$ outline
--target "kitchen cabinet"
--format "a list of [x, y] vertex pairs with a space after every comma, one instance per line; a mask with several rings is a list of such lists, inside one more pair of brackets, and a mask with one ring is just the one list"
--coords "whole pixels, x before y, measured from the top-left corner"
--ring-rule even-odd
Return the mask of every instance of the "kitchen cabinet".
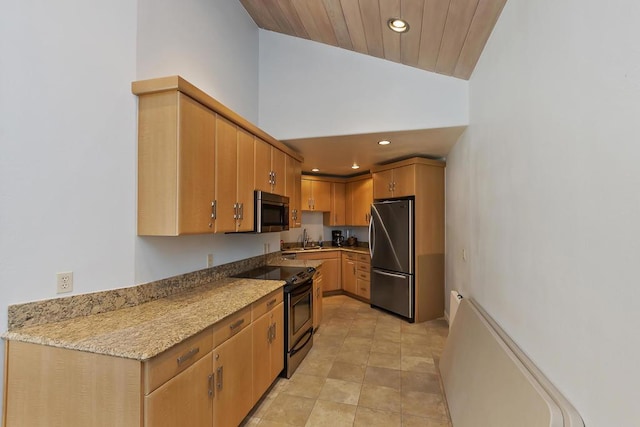
[[253, 340], [253, 405], [257, 402], [267, 390], [284, 367], [284, 316], [283, 294], [281, 290], [274, 294], [269, 295], [253, 305], [252, 315], [254, 319], [252, 328]]
[[328, 181], [316, 180], [310, 177], [303, 177], [301, 181], [301, 189], [302, 209], [308, 211], [314, 211], [329, 212], [331, 208], [331, 182]]
[[373, 186], [374, 198], [378, 199], [394, 197], [401, 197], [415, 195], [416, 190], [415, 177], [415, 165], [406, 165], [373, 173]]
[[251, 409], [253, 405], [252, 380], [253, 382], [252, 357], [252, 327], [246, 327], [213, 350], [214, 376], [214, 408], [213, 413], [215, 427], [237, 427]]
[[314, 331], [317, 331], [320, 325], [322, 319], [323, 301], [323, 283], [324, 279], [323, 274], [324, 268], [324, 264], [317, 268], [317, 270], [313, 278], [313, 323]]
[[365, 300], [370, 300], [370, 258], [369, 254], [357, 254], [356, 279], [356, 294], [360, 297]]
[[373, 202], [373, 183], [371, 178], [367, 177], [346, 183], [346, 219], [347, 225], [356, 226], [368, 226], [369, 224], [371, 205]]
[[325, 295], [333, 291], [339, 291], [341, 288], [341, 250], [329, 250], [325, 250], [310, 252], [299, 252], [295, 253], [296, 259], [305, 260], [319, 260], [323, 261], [322, 267], [323, 283], [323, 294]]
[[240, 129], [233, 123], [218, 115], [216, 119], [216, 159], [215, 163], [216, 205], [215, 232], [229, 232], [252, 231], [254, 226], [253, 167], [254, 157], [253, 136]]
[[300, 163], [303, 159], [300, 155], [232, 111], [179, 76], [161, 78], [132, 82], [132, 92], [138, 96], [138, 235], [171, 236], [236, 231], [251, 231], [253, 227], [253, 192], [255, 188], [283, 195], [285, 191], [285, 163], [290, 156]]
[[287, 155], [286, 164], [286, 183], [285, 196], [289, 196], [290, 225], [289, 223], [290, 228], [300, 228], [301, 226], [302, 213], [301, 204], [301, 163], [295, 159]]
[[255, 162], [254, 166], [255, 174], [255, 189], [267, 192], [281, 195], [285, 195], [286, 176], [285, 168], [286, 160], [286, 154], [280, 150], [267, 143], [259, 138], [255, 138]]
[[347, 292], [353, 295], [357, 295], [357, 261], [355, 253], [346, 252], [342, 252], [342, 289]]
[[346, 183], [338, 182], [331, 182], [330, 212], [325, 212], [323, 216], [323, 222], [325, 226], [341, 226], [346, 225]]
[[174, 427], [179, 425], [200, 426], [212, 426], [213, 420], [213, 395], [214, 389], [211, 352], [181, 373], [174, 377], [144, 398], [144, 427]]
[[138, 235], [177, 235], [215, 232], [212, 215], [215, 207], [215, 141], [216, 113], [182, 93], [173, 91], [148, 94], [139, 98], [138, 124], [139, 128], [138, 151]]

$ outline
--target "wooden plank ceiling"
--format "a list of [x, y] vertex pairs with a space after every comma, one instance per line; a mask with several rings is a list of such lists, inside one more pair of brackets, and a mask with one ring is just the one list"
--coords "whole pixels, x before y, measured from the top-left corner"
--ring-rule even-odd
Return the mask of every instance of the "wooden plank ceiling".
[[[469, 79], [504, 5], [507, 0], [239, 0], [260, 28], [315, 41], [370, 55], [417, 68], [463, 79]], [[386, 26], [389, 18], [401, 18], [409, 23], [409, 31], [402, 34], [395, 33]]]

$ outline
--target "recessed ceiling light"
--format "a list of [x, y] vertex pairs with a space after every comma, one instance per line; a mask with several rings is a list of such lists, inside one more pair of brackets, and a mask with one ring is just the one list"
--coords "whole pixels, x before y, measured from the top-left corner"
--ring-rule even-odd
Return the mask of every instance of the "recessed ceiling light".
[[321, 171], [317, 168], [314, 168], [313, 167], [312, 172], [318, 172]]
[[357, 164], [355, 163], [350, 167], [353, 169], [358, 169], [361, 167]]
[[390, 141], [386, 140], [382, 140], [377, 143], [380, 145], [389, 145], [390, 143]]
[[387, 23], [389, 28], [393, 31], [399, 33], [404, 33], [408, 31], [409, 29], [409, 25], [406, 21], [399, 18], [392, 18], [387, 21]]

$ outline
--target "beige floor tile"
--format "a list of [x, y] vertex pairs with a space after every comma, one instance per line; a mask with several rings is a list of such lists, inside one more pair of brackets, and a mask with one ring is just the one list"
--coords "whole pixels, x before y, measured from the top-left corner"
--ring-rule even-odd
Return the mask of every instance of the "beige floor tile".
[[434, 374], [403, 371], [401, 376], [402, 378], [402, 391], [414, 391], [419, 392], [440, 394], [441, 393], [439, 376]]
[[439, 420], [427, 418], [419, 417], [411, 415], [403, 414], [402, 417], [402, 427], [450, 427], [450, 424], [446, 421]]
[[281, 393], [311, 398], [317, 398], [325, 382], [325, 377], [306, 374], [296, 371], [292, 377], [285, 386], [281, 389]]
[[356, 327], [355, 328], [353, 324], [352, 325], [347, 335], [347, 337], [360, 337], [372, 339], [374, 335], [375, 330], [374, 327]]
[[335, 361], [327, 377], [330, 378], [353, 382], [362, 383], [364, 379], [365, 374], [366, 366], [365, 364], [355, 364], [339, 361]]
[[401, 386], [402, 372], [399, 370], [371, 366], [367, 366], [363, 384], [384, 386], [398, 390], [401, 390]]
[[358, 405], [359, 406], [382, 411], [401, 412], [402, 408], [401, 395], [400, 391], [389, 387], [375, 385], [363, 384]]
[[447, 416], [442, 397], [436, 394], [412, 391], [402, 391], [401, 395], [402, 405], [402, 413], [412, 415], [428, 418], [432, 418], [440, 420], [447, 420]]
[[403, 332], [402, 335], [401, 342], [404, 344], [411, 344], [427, 346], [431, 346], [432, 342], [432, 338], [428, 335], [424, 335], [411, 333], [407, 333]]
[[378, 341], [386, 341], [392, 343], [401, 343], [402, 336], [400, 331], [387, 330], [387, 329], [376, 328], [373, 336], [373, 340]]
[[302, 362], [297, 368], [296, 373], [326, 377], [331, 368], [334, 361], [334, 356], [328, 356], [324, 357], [320, 356], [314, 357], [308, 357], [312, 354], [309, 354]]
[[403, 356], [411, 356], [428, 357], [432, 357], [433, 352], [431, 348], [426, 345], [414, 344], [409, 344], [403, 343], [401, 346], [401, 351]]
[[328, 401], [318, 400], [313, 409], [305, 426], [312, 427], [351, 427], [354, 421], [356, 409], [355, 405], [341, 403]]
[[359, 406], [357, 409], [355, 418], [354, 427], [400, 427], [402, 422], [402, 415], [399, 413], [374, 410], [372, 409]]
[[265, 419], [261, 419], [258, 425], [261, 427], [291, 427], [291, 424], [287, 424], [287, 423], [270, 420]]
[[355, 350], [347, 349], [345, 350], [341, 350], [336, 357], [336, 361], [358, 364], [366, 364], [369, 359], [369, 350], [365, 349], [357, 349]]
[[344, 340], [342, 346], [342, 350], [349, 350], [347, 351], [356, 350], [361, 350], [370, 351], [372, 344], [372, 340], [371, 338], [356, 336], [352, 336], [350, 333]]
[[279, 394], [271, 405], [262, 419], [284, 423], [296, 426], [304, 426], [315, 404], [315, 399], [308, 398], [283, 394]]
[[401, 370], [404, 371], [419, 372], [437, 374], [436, 366], [432, 357], [409, 356], [401, 355]]
[[373, 366], [401, 370], [401, 354], [390, 354], [380, 353], [372, 351], [370, 354], [368, 361], [368, 365]]
[[360, 383], [350, 382], [342, 380], [327, 378], [327, 379], [319, 394], [318, 399], [354, 405], [357, 405], [360, 395], [362, 384]]
[[400, 343], [392, 342], [382, 339], [374, 339], [371, 346], [371, 350], [378, 353], [382, 353], [396, 355], [400, 356], [401, 352], [401, 347]]
[[262, 418], [279, 393], [270, 391], [263, 396], [256, 404], [250, 413], [248, 417]]
[[240, 427], [248, 427], [255, 426], [259, 425], [259, 424], [261, 420], [260, 418], [251, 417], [247, 417], [241, 422]]

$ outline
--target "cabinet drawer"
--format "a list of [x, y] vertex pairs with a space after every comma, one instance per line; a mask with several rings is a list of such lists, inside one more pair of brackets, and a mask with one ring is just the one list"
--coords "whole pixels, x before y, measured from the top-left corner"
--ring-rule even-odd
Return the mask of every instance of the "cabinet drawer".
[[213, 347], [216, 347], [231, 337], [235, 335], [246, 327], [251, 324], [251, 306], [248, 306], [219, 322], [213, 326]]
[[292, 253], [296, 255], [296, 259], [303, 260], [319, 260], [339, 258], [340, 254], [340, 250], [318, 250], [320, 251], [308, 252], [309, 251], [301, 252], [297, 251]]
[[370, 270], [370, 266], [368, 263], [364, 263], [358, 262], [357, 265], [357, 270], [363, 272], [367, 272], [367, 274]]
[[357, 278], [361, 280], [370, 281], [370, 273], [367, 269], [367, 271], [363, 271], [359, 270], [357, 273]]
[[212, 334], [211, 328], [208, 328], [200, 333], [169, 349], [144, 363], [144, 391], [145, 395], [150, 393], [164, 383], [193, 364], [211, 351], [213, 347]]
[[345, 259], [345, 258], [351, 261], [357, 261], [357, 254], [350, 252], [343, 252], [343, 259]]
[[363, 280], [359, 278], [357, 280], [357, 295], [362, 297], [366, 299], [370, 299], [370, 284], [369, 280]]
[[278, 303], [283, 302], [283, 290], [279, 289], [265, 296], [252, 304], [252, 318], [254, 321], [261, 316], [276, 307]]
[[357, 254], [357, 261], [361, 263], [363, 263], [370, 264], [370, 255], [368, 254]]

